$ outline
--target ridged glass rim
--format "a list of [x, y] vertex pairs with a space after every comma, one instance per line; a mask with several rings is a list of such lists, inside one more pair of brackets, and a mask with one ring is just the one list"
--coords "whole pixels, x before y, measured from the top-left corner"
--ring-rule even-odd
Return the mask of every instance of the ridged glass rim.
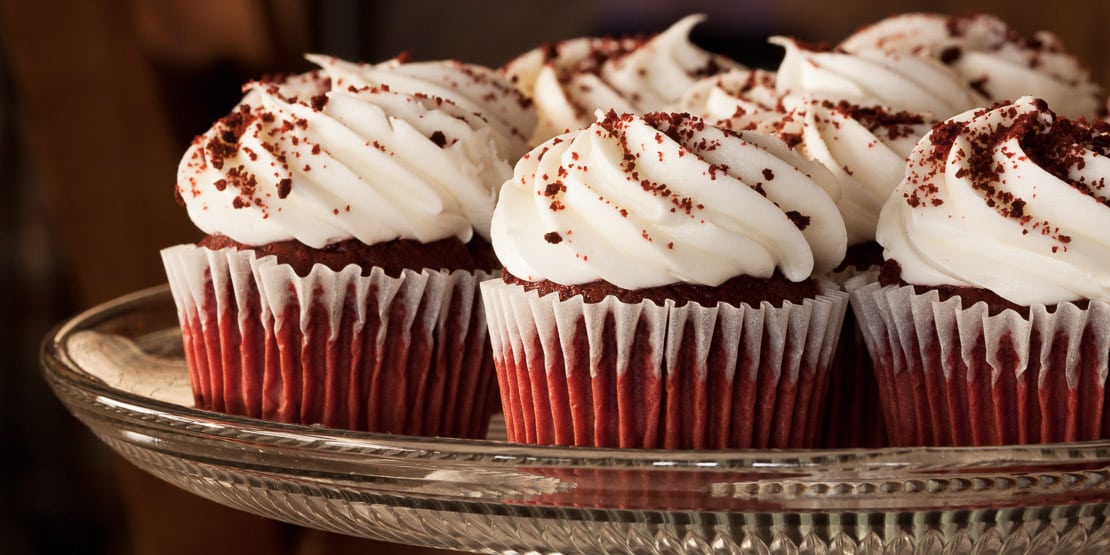
[[[70, 411], [100, 434], [120, 432], [121, 441], [146, 434], [158, 440], [139, 442], [145, 447], [209, 463], [282, 476], [309, 476], [346, 483], [392, 475], [391, 464], [408, 467], [415, 473], [439, 470], [475, 475], [459, 483], [480, 483], [483, 473], [508, 470], [558, 481], [540, 502], [563, 506], [582, 502], [571, 490], [592, 487], [591, 500], [608, 493], [655, 491], [770, 503], [779, 509], [812, 508], [815, 499], [844, 501], [840, 505], [861, 510], [884, 508], [894, 503], [901, 507], [938, 507], [944, 504], [928, 497], [937, 493], [957, 493], [965, 506], [1046, 506], [1072, 499], [1085, 502], [1110, 500], [1110, 441], [987, 447], [937, 447], [861, 449], [756, 449], [709, 451], [561, 447], [513, 444], [501, 441], [414, 437], [279, 423], [216, 413], [170, 403], [114, 388], [83, 370], [67, 352], [67, 341], [77, 332], [102, 328], [156, 312], [174, 314], [168, 286], [162, 285], [132, 293], [89, 309], [59, 324], [43, 341], [41, 356], [44, 376]], [[679, 483], [663, 487], [647, 481], [678, 475]], [[483, 497], [484, 493], [461, 489], [459, 499]], [[171, 322], [163, 322], [149, 331], [165, 330]], [[612, 481], [613, 477], [633, 477], [633, 482]], [[699, 501], [684, 501], [696, 510]], [[624, 475], [606, 471], [634, 471]]]

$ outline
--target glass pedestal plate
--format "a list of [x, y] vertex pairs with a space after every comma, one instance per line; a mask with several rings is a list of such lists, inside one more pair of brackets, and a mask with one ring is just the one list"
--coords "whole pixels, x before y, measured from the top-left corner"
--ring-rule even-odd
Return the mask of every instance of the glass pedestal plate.
[[317, 529], [394, 542], [485, 553], [866, 554], [1109, 554], [1110, 441], [992, 448], [931, 448], [860, 450], [778, 450], [700, 451], [626, 450], [524, 446], [495, 439], [505, 435], [495, 422], [489, 441], [474, 441], [398, 436], [281, 424], [193, 409], [174, 305], [164, 286], [131, 294], [70, 319], [47, 338], [41, 351], [45, 377], [61, 401], [105, 443], [144, 470], [191, 492], [244, 511]]

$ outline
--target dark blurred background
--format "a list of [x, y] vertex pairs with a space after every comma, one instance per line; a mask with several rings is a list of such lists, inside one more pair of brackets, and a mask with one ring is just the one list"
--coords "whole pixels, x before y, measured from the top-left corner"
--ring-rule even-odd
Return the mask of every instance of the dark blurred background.
[[400, 1], [214, 0], [50, 0], [39, 2], [0, 0], [0, 189], [0, 266], [0, 429], [0, 554], [81, 552], [86, 555], [168, 553], [399, 553], [401, 548], [304, 531], [214, 505], [155, 480], [116, 457], [58, 403], [41, 378], [37, 360], [39, 343], [52, 325], [81, 310], [119, 295], [164, 282], [158, 249], [199, 237], [172, 197], [177, 162], [189, 141], [232, 107], [245, 80], [265, 74], [308, 69], [303, 52], [321, 52], [359, 61], [378, 62], [406, 50], [415, 60], [454, 58], [495, 67], [543, 42], [585, 35], [657, 32], [688, 12], [704, 12], [710, 18], [695, 30], [694, 42], [752, 66], [775, 68], [780, 52], [765, 43], [770, 34], [791, 34], [811, 41], [835, 42], [859, 26], [894, 13], [913, 10], [996, 13], [1025, 35], [1044, 28], [1062, 36], [1068, 49], [1087, 62], [1099, 83], [1108, 83], [1110, 6], [1100, 0], [1066, 2], [1048, 11], [1044, 2], [766, 0], [731, 1], [565, 0], [558, 2], [404, 0]]

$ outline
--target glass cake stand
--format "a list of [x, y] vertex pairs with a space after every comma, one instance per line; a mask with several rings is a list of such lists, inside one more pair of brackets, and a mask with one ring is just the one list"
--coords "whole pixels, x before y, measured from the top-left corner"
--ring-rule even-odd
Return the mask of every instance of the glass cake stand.
[[[1110, 553], [1110, 526], [1105, 525], [1110, 497], [1110, 442], [983, 448], [927, 448], [864, 450], [777, 450], [699, 451], [629, 450], [524, 446], [497, 440], [473, 441], [399, 436], [274, 423], [193, 409], [175, 310], [166, 287], [137, 292], [78, 315], [56, 329], [45, 341], [41, 358], [46, 378], [61, 401], [105, 443], [144, 470], [191, 492], [244, 511], [309, 527], [386, 541], [485, 553], [943, 554]], [[490, 437], [505, 437], [496, 422]]]

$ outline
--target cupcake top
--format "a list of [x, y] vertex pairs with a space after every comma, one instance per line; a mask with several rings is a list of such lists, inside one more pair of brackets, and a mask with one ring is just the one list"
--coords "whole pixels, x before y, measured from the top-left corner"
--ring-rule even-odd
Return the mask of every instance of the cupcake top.
[[927, 114], [893, 111], [880, 106], [863, 107], [844, 101], [817, 100], [792, 97], [784, 100], [789, 108], [786, 113], [769, 124], [786, 142], [807, 156], [824, 164], [840, 184], [841, 195], [837, 205], [845, 221], [850, 246], [874, 241], [879, 212], [893, 189], [902, 181], [906, 168], [906, 160], [918, 140], [928, 132], [933, 122]]
[[714, 126], [736, 131], [757, 129], [762, 123], [779, 116], [779, 97], [776, 89], [774, 72], [758, 69], [734, 68], [726, 72], [703, 78], [691, 86], [673, 107], [672, 111], [689, 113], [701, 117]]
[[1008, 301], [1024, 306], [1082, 300], [1110, 300], [1110, 193], [1105, 180], [1110, 174], [1110, 124], [1058, 117], [1041, 98], [1022, 97], [1012, 103], [970, 111], [936, 126], [912, 151], [906, 175], [881, 212], [877, 236], [887, 258], [900, 265], [902, 281], [917, 285], [970, 287], [989, 290]]
[[841, 48], [851, 53], [877, 48], [893, 52], [926, 56], [940, 61], [953, 69], [991, 101], [1012, 100], [1024, 95], [1033, 95], [1046, 100], [1057, 113], [1069, 117], [1095, 117], [1101, 109], [1101, 88], [1090, 80], [1089, 70], [1076, 58], [1065, 51], [1061, 42], [1054, 34], [1046, 31], [1037, 32], [1031, 37], [1023, 36], [996, 17], [983, 14], [956, 16], [927, 13], [910, 13], [891, 17], [861, 29], [841, 43]]
[[534, 145], [566, 131], [584, 128], [592, 123], [594, 111], [612, 109], [620, 113], [643, 113], [665, 109], [674, 103], [697, 79], [739, 66], [727, 58], [704, 51], [689, 40], [689, 32], [705, 16], [692, 15], [682, 19], [663, 32], [648, 38], [577, 38], [543, 46], [528, 52], [507, 63], [502, 69], [523, 93], [534, 101], [539, 122], [530, 142]]
[[493, 245], [507, 272], [520, 279], [570, 285], [603, 281], [628, 290], [680, 283], [715, 286], [736, 276], [769, 277], [776, 272], [795, 282], [836, 266], [845, 254], [845, 226], [828, 191], [836, 195], [836, 184], [820, 164], [806, 160], [773, 136], [748, 132], [736, 134], [711, 126], [689, 114], [653, 113], [643, 116], [609, 112], [585, 129], [558, 136], [535, 148], [517, 163], [512, 179], [504, 185], [493, 218]]
[[273, 81], [257, 81], [245, 85], [245, 97], [234, 110], [193, 141], [179, 166], [176, 192], [195, 225], [208, 234], [225, 236], [240, 244], [256, 246], [290, 240], [317, 249], [349, 239], [371, 245], [401, 238], [426, 243], [453, 237], [467, 243], [475, 230], [486, 238], [497, 187], [511, 175], [511, 157], [522, 149], [530, 118], [526, 103], [501, 75], [492, 70], [451, 61], [410, 64], [398, 59], [372, 66], [349, 63], [321, 56], [310, 56], [322, 69]]
[[770, 41], [784, 47], [786, 51], [777, 73], [776, 87], [780, 96], [790, 95], [821, 100], [845, 101], [862, 106], [882, 106], [893, 110], [928, 114], [937, 119], [943, 119], [975, 107], [987, 104], [986, 99], [968, 85], [955, 71], [935, 59], [876, 48], [861, 48], [853, 52], [830, 48], [820, 45], [804, 44], [792, 38], [774, 36]]

